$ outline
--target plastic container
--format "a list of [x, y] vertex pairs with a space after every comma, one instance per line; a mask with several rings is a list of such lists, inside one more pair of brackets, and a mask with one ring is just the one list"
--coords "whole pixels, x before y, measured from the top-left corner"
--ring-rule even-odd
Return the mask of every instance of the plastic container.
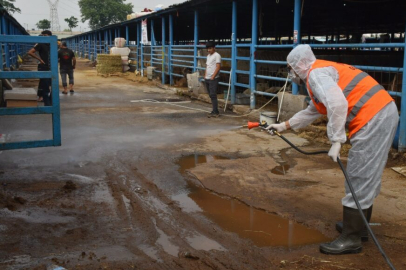
[[153, 79], [153, 75], [154, 71], [156, 68], [157, 67], [153, 67], [149, 66], [148, 68], [147, 66], [147, 77], [150, 81], [151, 80]]
[[115, 47], [122, 48], [126, 45], [126, 41], [125, 39], [120, 37], [121, 38], [115, 38], [114, 42], [115, 46]]
[[268, 125], [272, 124], [274, 124], [276, 123], [277, 113], [278, 112], [264, 112], [260, 114], [260, 122], [262, 123], [264, 120]]

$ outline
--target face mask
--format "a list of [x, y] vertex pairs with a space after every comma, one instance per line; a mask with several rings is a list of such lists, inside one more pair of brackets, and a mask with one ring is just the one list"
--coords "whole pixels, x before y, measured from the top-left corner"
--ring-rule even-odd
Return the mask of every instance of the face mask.
[[296, 75], [293, 70], [294, 69], [290, 69], [290, 71], [288, 75], [288, 77], [292, 82], [297, 84], [300, 85], [301, 83], [300, 77], [296, 76]]

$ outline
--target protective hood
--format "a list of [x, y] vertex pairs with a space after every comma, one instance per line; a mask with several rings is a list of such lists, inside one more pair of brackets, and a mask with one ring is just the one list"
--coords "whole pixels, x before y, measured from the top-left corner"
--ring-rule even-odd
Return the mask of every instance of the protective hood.
[[287, 57], [287, 62], [303, 81], [306, 81], [306, 78], [309, 71], [311, 67], [316, 60], [315, 56], [312, 51], [310, 46], [308, 45], [298, 45], [291, 51]]

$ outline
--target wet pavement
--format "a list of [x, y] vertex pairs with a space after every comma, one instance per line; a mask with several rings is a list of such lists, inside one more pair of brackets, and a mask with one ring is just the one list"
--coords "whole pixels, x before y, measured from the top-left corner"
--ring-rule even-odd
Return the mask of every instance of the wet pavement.
[[[362, 254], [334, 257], [318, 253], [318, 244], [336, 237], [334, 225], [341, 217], [340, 201], [343, 191], [343, 180], [336, 165], [324, 157], [305, 157], [288, 148], [285, 142], [260, 130], [247, 130], [239, 128], [249, 120], [229, 112], [216, 119], [208, 119], [205, 113], [210, 111], [210, 104], [190, 100], [174, 91], [157, 88], [153, 83], [137, 84], [128, 77], [99, 77], [88, 61], [80, 60], [76, 71], [75, 95], [61, 95], [62, 146], [57, 147], [3, 151], [0, 155], [0, 269], [43, 269], [51, 263], [73, 269], [275, 269], [388, 269], [372, 242], [365, 243]], [[380, 223], [377, 227], [377, 235], [385, 250], [399, 269], [406, 267], [405, 250], [405, 180], [389, 169], [385, 173], [383, 189], [374, 210], [373, 222]], [[18, 116], [1, 117], [0, 130], [11, 141], [48, 139], [52, 136], [50, 117], [37, 115], [28, 117]], [[322, 149], [327, 146], [313, 144], [289, 132], [286, 137], [299, 146], [309, 149]], [[20, 82], [25, 85], [33, 82]]]

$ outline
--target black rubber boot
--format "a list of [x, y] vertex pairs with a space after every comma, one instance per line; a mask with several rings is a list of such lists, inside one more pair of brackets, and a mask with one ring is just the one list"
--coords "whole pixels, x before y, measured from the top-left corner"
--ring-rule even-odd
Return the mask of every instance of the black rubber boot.
[[[368, 231], [365, 225], [364, 228], [361, 232], [361, 238], [362, 242], [367, 242], [369, 239]], [[372, 206], [371, 204], [370, 208], [367, 209], [367, 213], [366, 218], [368, 222], [369, 223], [371, 219], [372, 213], [373, 204]], [[340, 234], [342, 231], [343, 225], [342, 221], [336, 223], [336, 229]]]
[[[337, 239], [330, 243], [325, 243], [320, 245], [320, 252], [326, 254], [330, 254], [335, 255], [357, 253], [362, 252], [361, 231], [364, 227], [364, 223], [358, 209], [354, 209], [346, 207], [343, 207], [343, 230], [341, 234]], [[364, 215], [366, 215], [367, 209], [363, 210]]]

